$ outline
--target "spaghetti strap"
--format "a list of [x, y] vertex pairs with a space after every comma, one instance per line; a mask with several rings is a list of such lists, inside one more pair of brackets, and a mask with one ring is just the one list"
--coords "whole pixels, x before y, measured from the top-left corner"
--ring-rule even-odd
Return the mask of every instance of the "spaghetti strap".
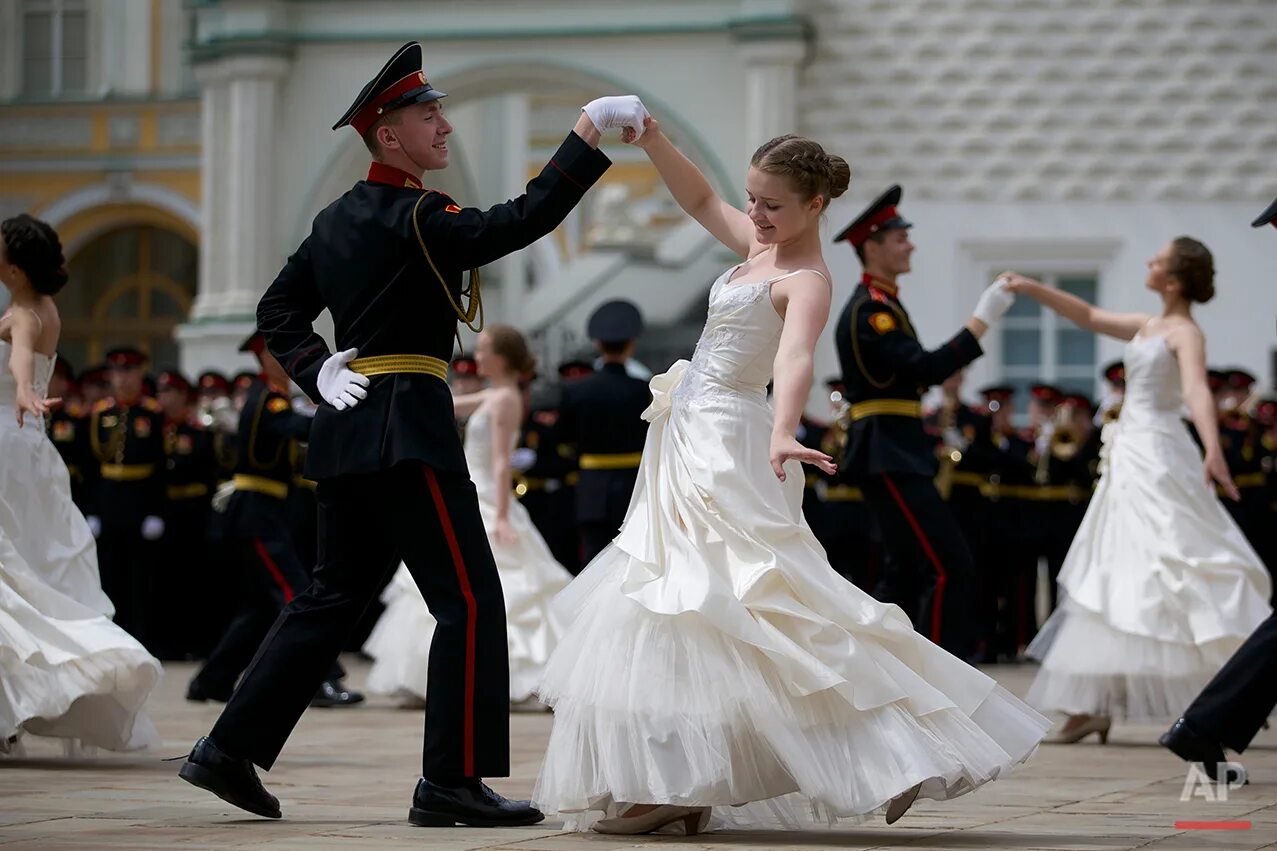
[[810, 272], [820, 276], [828, 285], [830, 282], [829, 278], [823, 273], [813, 268], [805, 268], [795, 270], [785, 274], [769, 279], [769, 284], [777, 282], [793, 276], [802, 272]]
[[36, 333], [43, 333], [43, 320], [35, 309], [31, 308], [27, 308], [29, 311], [37, 321], [40, 330]]

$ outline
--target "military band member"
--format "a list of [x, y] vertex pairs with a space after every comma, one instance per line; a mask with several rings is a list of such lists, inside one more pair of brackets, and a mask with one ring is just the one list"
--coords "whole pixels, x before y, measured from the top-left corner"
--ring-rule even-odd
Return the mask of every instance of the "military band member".
[[[814, 509], [820, 525], [812, 524], [813, 532], [824, 547], [831, 564], [840, 574], [863, 590], [872, 591], [877, 581], [881, 563], [882, 539], [878, 524], [859, 487], [845, 483], [838, 474], [831, 475], [811, 466], [804, 471], [810, 480], [814, 480]], [[833, 458], [840, 458], [845, 454], [849, 421], [843, 378], [839, 376], [825, 381], [830, 393], [831, 418], [827, 427], [813, 425], [807, 438], [799, 437], [800, 442], [818, 449]]]
[[561, 386], [529, 395], [527, 402], [528, 413], [523, 424], [513, 466], [515, 470], [515, 493], [556, 560], [575, 575], [582, 569], [580, 535], [576, 520], [575, 483], [577, 477], [575, 449], [561, 439], [560, 416]]
[[1241, 498], [1236, 501], [1226, 498], [1219, 492], [1224, 505], [1261, 558], [1272, 576], [1277, 577], [1277, 558], [1274, 553], [1274, 531], [1267, 493], [1267, 477], [1263, 468], [1262, 430], [1248, 412], [1256, 378], [1246, 370], [1234, 368], [1222, 372], [1223, 385], [1219, 397], [1219, 423], [1221, 448]]
[[45, 418], [49, 436], [67, 468], [73, 502], [84, 513], [87, 507], [87, 487], [95, 481], [96, 474], [89, 442], [87, 412], [82, 402], [77, 399], [79, 392], [68, 363], [60, 356], [55, 359], [54, 371], [50, 381], [48, 397], [63, 399], [62, 404], [53, 408]]
[[455, 395], [465, 395], [476, 392], [482, 389], [485, 381], [479, 376], [476, 360], [470, 355], [459, 355], [451, 360], [450, 369], [449, 384], [453, 387]]
[[176, 371], [163, 371], [156, 377], [157, 401], [163, 413], [163, 441], [165, 456], [164, 536], [160, 540], [150, 603], [152, 636], [156, 655], [162, 659], [184, 659], [200, 657], [209, 650], [204, 606], [190, 610], [182, 601], [204, 598], [204, 589], [212, 584], [209, 572], [207, 539], [211, 510], [210, 504], [216, 473], [210, 434], [196, 423], [193, 409], [194, 389], [188, 380]]
[[[1218, 763], [1225, 760], [1224, 747], [1242, 754], [1277, 706], [1277, 613], [1264, 620], [1192, 703], [1181, 718], [1159, 739], [1159, 743], [1185, 760], [1201, 764], [1212, 779], [1217, 779]], [[1251, 223], [1256, 228], [1271, 224], [1277, 228], [1277, 200]]]
[[[507, 801], [482, 783], [482, 777], [509, 773], [509, 681], [502, 591], [457, 431], [446, 373], [460, 319], [476, 332], [482, 325], [479, 268], [533, 242], [558, 226], [611, 163], [597, 148], [600, 127], [641, 126], [645, 112], [637, 98], [607, 98], [587, 104], [573, 131], [521, 197], [486, 210], [462, 207], [446, 195], [423, 187], [423, 172], [447, 167], [450, 125], [422, 68], [422, 47], [413, 41], [398, 50], [333, 127], [354, 126], [374, 156], [369, 175], [316, 216], [310, 233], [268, 289], [258, 306], [258, 328], [292, 380], [320, 405], [310, 431], [306, 475], [317, 482], [321, 560], [311, 586], [286, 606], [211, 733], [196, 744], [180, 775], [241, 808], [268, 817], [280, 817], [279, 802], [262, 787], [253, 765], [270, 769], [353, 624], [386, 574], [405, 562], [438, 623], [432, 639], [422, 776], [414, 793], [410, 821], [426, 826], [533, 824], [544, 817], [527, 802]], [[312, 323], [326, 307], [333, 317], [338, 352], [332, 354]]]
[[1094, 425], [1098, 428], [1110, 422], [1116, 421], [1119, 415], [1125, 392], [1125, 369], [1123, 361], [1118, 360], [1106, 364], [1102, 369], [1101, 373], [1107, 385], [1107, 391], [1100, 401], [1094, 420]]
[[81, 400], [86, 412], [91, 411], [93, 404], [110, 395], [110, 386], [109, 371], [105, 365], [85, 369], [78, 378]]
[[1014, 298], [998, 283], [984, 291], [967, 325], [943, 347], [930, 352], [922, 347], [899, 297], [899, 277], [910, 270], [909, 223], [897, 211], [902, 189], [894, 185], [835, 238], [850, 241], [865, 271], [862, 279], [837, 322], [836, 343], [848, 394], [851, 422], [847, 452], [841, 466], [849, 484], [859, 485], [881, 523], [890, 562], [876, 593], [885, 601], [901, 604], [914, 619], [916, 629], [962, 658], [971, 654], [970, 612], [964, 612], [972, 571], [972, 559], [960, 529], [935, 488], [936, 458], [922, 427], [920, 398], [926, 389], [951, 375], [983, 353], [978, 340], [1010, 306]]
[[641, 416], [652, 400], [647, 382], [629, 375], [625, 364], [632, 357], [644, 324], [637, 307], [625, 300], [605, 302], [591, 315], [587, 330], [602, 357], [602, 366], [595, 374], [563, 386], [559, 426], [563, 441], [574, 446], [580, 473], [576, 486], [576, 513], [583, 543], [583, 564], [587, 565], [616, 537], [625, 516], [636, 480], [648, 426]]
[[164, 533], [163, 512], [165, 480], [163, 415], [157, 401], [142, 394], [143, 372], [149, 358], [136, 348], [114, 348], [106, 354], [112, 395], [95, 402], [89, 417], [89, 440], [96, 476], [87, 519], [98, 540], [98, 557], [103, 589], [115, 604], [115, 622], [151, 649], [147, 622], [156, 553], [156, 543]]

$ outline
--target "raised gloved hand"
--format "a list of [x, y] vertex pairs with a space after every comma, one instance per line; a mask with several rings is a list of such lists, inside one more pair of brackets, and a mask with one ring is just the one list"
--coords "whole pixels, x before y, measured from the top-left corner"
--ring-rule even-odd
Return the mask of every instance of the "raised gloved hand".
[[141, 536], [148, 541], [154, 541], [159, 539], [163, 535], [165, 528], [165, 523], [161, 517], [153, 515], [149, 515], [144, 518], [141, 528]]
[[648, 112], [638, 97], [633, 95], [599, 97], [581, 108], [599, 131], [627, 127], [633, 130], [636, 138], [642, 135], [644, 128], [644, 119], [648, 117]]
[[353, 407], [367, 395], [368, 378], [348, 368], [347, 364], [358, 355], [358, 350], [353, 348], [331, 355], [321, 366], [317, 380], [317, 385], [321, 396], [338, 411]]
[[92, 535], [95, 540], [99, 538], [102, 530], [102, 525], [100, 517], [95, 515], [88, 515], [85, 519]]
[[979, 319], [987, 325], [991, 326], [1009, 310], [1015, 299], [1015, 294], [1007, 288], [1007, 279], [999, 278], [982, 293], [972, 314], [974, 318]]

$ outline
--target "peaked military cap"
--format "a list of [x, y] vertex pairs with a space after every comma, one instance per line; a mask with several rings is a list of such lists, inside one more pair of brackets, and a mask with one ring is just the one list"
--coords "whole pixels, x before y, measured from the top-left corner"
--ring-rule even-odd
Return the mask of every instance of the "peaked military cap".
[[1252, 227], [1258, 228], [1270, 223], [1277, 228], [1277, 200], [1275, 200], [1252, 223]]
[[605, 343], [619, 343], [634, 339], [640, 336], [643, 330], [643, 318], [637, 306], [626, 300], [618, 299], [606, 302], [596, 309], [588, 321], [587, 332], [590, 339]]
[[1102, 373], [1106, 381], [1114, 385], [1124, 385], [1125, 381], [1125, 369], [1123, 360], [1117, 360], [1107, 364], [1102, 368]]
[[255, 329], [238, 347], [238, 352], [250, 352], [254, 354], [258, 354], [266, 349], [266, 343], [264, 335], [258, 330]]
[[421, 44], [414, 41], [403, 45], [361, 91], [353, 103], [333, 127], [333, 131], [350, 124], [361, 136], [386, 113], [412, 104], [434, 101], [447, 95], [433, 88], [424, 74]]
[[105, 361], [110, 368], [122, 368], [129, 367], [140, 368], [149, 362], [149, 357], [138, 349], [131, 347], [117, 347], [108, 351], [105, 356]]
[[881, 231], [895, 229], [909, 229], [913, 224], [901, 216], [897, 209], [902, 197], [902, 188], [898, 185], [893, 185], [869, 206], [852, 222], [835, 237], [835, 242], [846, 240], [854, 247], [860, 246], [872, 236]]

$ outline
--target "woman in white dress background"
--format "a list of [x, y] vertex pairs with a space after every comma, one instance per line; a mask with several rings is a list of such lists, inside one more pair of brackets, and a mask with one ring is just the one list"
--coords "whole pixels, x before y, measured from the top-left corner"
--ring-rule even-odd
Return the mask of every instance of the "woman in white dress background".
[[[536, 368], [525, 338], [514, 327], [497, 325], [480, 332], [475, 351], [477, 370], [489, 382], [486, 389], [453, 398], [457, 417], [466, 419], [464, 450], [502, 586], [507, 618], [511, 702], [533, 705], [533, 691], [561, 631], [549, 606], [552, 599], [573, 577], [553, 556], [522, 505], [513, 496], [511, 461], [523, 415], [519, 381]], [[401, 566], [382, 597], [387, 606], [363, 649], [375, 659], [366, 684], [370, 691], [399, 696], [414, 706], [425, 699], [430, 642], [435, 623], [405, 566]]]
[[[861, 816], [886, 808], [889, 823], [900, 817], [917, 796], [948, 800], [999, 776], [1032, 753], [1050, 723], [984, 675], [918, 635], [901, 608], [880, 603], [836, 574], [802, 516], [803, 462], [833, 473], [832, 459], [800, 444], [794, 435], [811, 385], [814, 348], [828, 317], [832, 291], [821, 251], [820, 214], [849, 185], [850, 168], [811, 140], [781, 136], [757, 149], [746, 177], [747, 213], [727, 204], [650, 119], [639, 141], [680, 206], [744, 261], [722, 273], [710, 289], [708, 318], [693, 356], [653, 379], [649, 429], [636, 488], [621, 533], [555, 601], [567, 624], [538, 692], [555, 711], [554, 726], [533, 798], [539, 808], [569, 814], [568, 825], [611, 833], [646, 833], [680, 822], [689, 834], [706, 828], [714, 814], [735, 825], [791, 825]], [[774, 379], [774, 411], [766, 387]]]
[[139, 643], [112, 622], [113, 606], [101, 589], [94, 540], [85, 519], [72, 502], [67, 469], [45, 432], [44, 419], [55, 400], [46, 399], [61, 323], [53, 297], [68, 280], [60, 244], [52, 227], [24, 214], [0, 223], [0, 277], [12, 299], [0, 322], [0, 747], [11, 746], [22, 731], [119, 751], [153, 744], [158, 738], [142, 707], [161, 674], [160, 664]]
[[[1238, 495], [1221, 452], [1214, 403], [1207, 384], [1204, 334], [1192, 318], [1191, 306], [1214, 296], [1214, 261], [1205, 245], [1181, 236], [1163, 247], [1149, 262], [1146, 286], [1163, 301], [1160, 315], [1103, 311], [1073, 296], [1019, 275], [1010, 275], [1010, 289], [1038, 301], [1083, 328], [1125, 340], [1125, 396], [1119, 419], [1104, 427], [1099, 483], [1058, 577], [1061, 602], [1028, 650], [1043, 663], [1027, 697], [1035, 706], [1070, 716], [1053, 741], [1074, 742], [1094, 732], [1106, 742], [1112, 717], [1151, 721], [1178, 717], [1206, 683], [1269, 612], [1270, 578], [1263, 564], [1215, 495], [1216, 482], [1234, 500]], [[1181, 416], [1186, 406], [1202, 442], [1204, 457], [1192, 440]]]

